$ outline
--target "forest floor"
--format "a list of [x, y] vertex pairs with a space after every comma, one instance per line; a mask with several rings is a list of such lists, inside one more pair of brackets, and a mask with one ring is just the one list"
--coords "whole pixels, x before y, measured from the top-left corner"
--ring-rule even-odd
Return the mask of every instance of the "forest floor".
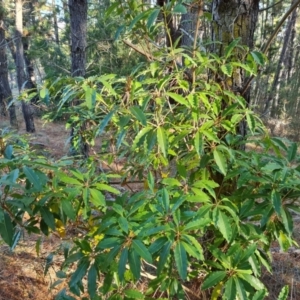
[[[73, 238], [75, 233], [71, 231], [67, 233], [67, 237], [63, 240], [54, 235], [47, 237], [42, 236], [39, 254], [37, 256], [36, 244], [39, 237], [36, 235], [24, 235], [13, 252], [0, 240], [0, 300], [27, 300], [32, 299], [53, 300], [58, 291], [64, 287], [64, 283], [59, 284], [53, 288], [51, 287], [57, 279], [55, 275], [63, 261], [63, 257], [61, 249], [61, 245], [68, 242], [68, 235]], [[275, 243], [272, 249], [273, 263], [273, 274], [269, 274], [266, 270], [263, 275], [263, 280], [270, 292], [268, 300], [272, 300], [277, 299], [280, 289], [287, 283], [290, 287], [290, 295], [289, 300], [300, 300], [300, 250], [294, 248], [285, 253], [281, 252], [278, 245]], [[48, 152], [50, 157], [57, 158], [64, 156], [68, 149], [66, 143], [70, 131], [65, 129], [65, 123], [51, 123], [46, 124], [41, 120], [37, 118], [35, 121], [36, 127], [36, 133], [30, 136], [33, 144], [40, 144], [44, 146], [44, 150]], [[294, 232], [296, 241], [300, 244], [300, 218], [295, 220], [295, 228]], [[54, 254], [53, 262], [45, 276], [44, 273], [48, 255]], [[8, 125], [8, 120], [0, 120], [0, 129]], [[17, 133], [25, 134], [25, 127], [20, 127]]]

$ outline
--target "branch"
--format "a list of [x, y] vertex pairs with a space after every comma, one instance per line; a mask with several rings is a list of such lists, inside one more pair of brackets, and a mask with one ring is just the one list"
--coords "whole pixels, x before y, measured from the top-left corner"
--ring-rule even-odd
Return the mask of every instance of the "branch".
[[148, 53], [134, 45], [130, 42], [126, 40], [122, 40], [124, 44], [125, 44], [137, 52], [143, 55], [147, 58], [148, 62], [149, 61], [157, 60], [151, 55], [153, 54]]
[[260, 9], [259, 12], [261, 12], [267, 10], [268, 10], [279, 4], [285, 0], [281, 0], [265, 8]]
[[[286, 20], [292, 13], [297, 7], [300, 3], [300, 0], [298, 0], [293, 4], [292, 4], [290, 8], [285, 14], [277, 25], [275, 29], [269, 38], [262, 50], [262, 53], [265, 54], [267, 53], [272, 42], [276, 36], [277, 36], [280, 29]], [[244, 94], [245, 96], [245, 94], [250, 86], [250, 85], [254, 78], [254, 75], [252, 75], [246, 83], [244, 87], [241, 92], [242, 97]]]

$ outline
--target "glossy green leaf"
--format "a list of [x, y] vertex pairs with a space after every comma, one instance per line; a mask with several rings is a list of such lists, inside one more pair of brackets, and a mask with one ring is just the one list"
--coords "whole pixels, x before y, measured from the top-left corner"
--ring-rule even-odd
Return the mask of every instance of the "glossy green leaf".
[[0, 233], [4, 241], [11, 247], [13, 243], [14, 229], [12, 222], [9, 215], [4, 210], [4, 215], [2, 223], [0, 223]]
[[98, 183], [94, 185], [100, 190], [103, 190], [109, 192], [113, 194], [118, 195], [120, 194], [120, 191], [117, 189], [107, 184], [102, 183]]
[[132, 144], [132, 148], [134, 151], [137, 147], [141, 146], [140, 143], [147, 134], [148, 132], [152, 130], [152, 127], [148, 126], [143, 128], [142, 129], [135, 137]]
[[101, 207], [106, 206], [106, 203], [104, 195], [98, 190], [96, 189], [91, 188], [89, 189], [90, 193], [90, 199], [91, 203], [95, 205], [95, 207]]
[[132, 241], [132, 245], [134, 249], [141, 257], [147, 261], [147, 262], [152, 263], [152, 256], [149, 251], [142, 242], [142, 241], [135, 239]]
[[141, 109], [137, 106], [131, 106], [130, 109], [130, 111], [142, 125], [146, 126], [147, 124], [147, 120], [145, 115]]
[[227, 162], [225, 157], [224, 157], [223, 153], [216, 148], [213, 152], [214, 158], [215, 161], [218, 167], [223, 175], [226, 175], [228, 166], [227, 167]]
[[160, 253], [158, 265], [157, 263], [157, 275], [159, 276], [170, 254], [170, 250], [173, 242], [169, 241], [163, 247]]
[[231, 277], [226, 281], [225, 286], [225, 290], [224, 295], [226, 298], [226, 300], [235, 300], [237, 295], [236, 287], [234, 279]]
[[280, 216], [281, 214], [281, 200], [280, 193], [275, 190], [272, 190], [271, 196], [272, 202], [272, 204], [277, 215]]
[[226, 271], [215, 271], [210, 273], [209, 273], [205, 278], [201, 287], [202, 291], [203, 290], [210, 288], [214, 286], [223, 280], [226, 276]]
[[230, 64], [228, 63], [221, 66], [221, 68], [222, 72], [226, 75], [230, 77], [232, 76], [233, 70], [233, 66]]
[[165, 94], [174, 100], [178, 103], [187, 106], [185, 107], [189, 107], [189, 103], [182, 95], [170, 92], [168, 92]]
[[237, 276], [243, 279], [247, 282], [253, 287], [257, 290], [261, 290], [266, 288], [265, 287], [261, 281], [257, 278], [249, 274], [238, 272], [237, 271]]
[[135, 279], [137, 280], [140, 278], [140, 274], [141, 266], [140, 256], [135, 250], [131, 248], [129, 251], [129, 255], [128, 258], [130, 269]]
[[225, 51], [225, 57], [228, 58], [231, 54], [234, 49], [239, 43], [241, 39], [242, 38], [237, 38], [233, 40], [230, 44], [226, 46]]
[[96, 99], [96, 90], [90, 87], [87, 87], [85, 90], [85, 102], [87, 106], [88, 109], [91, 110], [95, 107]]
[[83, 257], [79, 262], [76, 271], [71, 275], [70, 282], [70, 287], [75, 286], [78, 282], [82, 280], [82, 279], [86, 274], [90, 264], [89, 258], [87, 257]]
[[53, 213], [46, 207], [41, 207], [40, 210], [41, 216], [44, 222], [53, 230], [55, 230], [55, 221]]
[[153, 254], [157, 252], [167, 243], [168, 239], [165, 237], [160, 237], [151, 244], [148, 250], [149, 250], [150, 253]]
[[297, 152], [297, 145], [294, 141], [293, 144], [292, 142], [288, 149], [288, 161], [291, 162], [295, 159]]
[[126, 246], [122, 251], [120, 257], [118, 267], [118, 275], [121, 281], [125, 280], [124, 279], [124, 274], [126, 269], [126, 265], [128, 258], [128, 249]]
[[60, 203], [61, 205], [61, 207], [63, 211], [66, 215], [66, 216], [72, 220], [75, 220], [76, 216], [76, 214], [71, 202], [69, 199], [61, 199]]
[[260, 290], [256, 292], [253, 297], [252, 300], [261, 300], [265, 299], [265, 298], [267, 295], [267, 291], [265, 290]]
[[186, 251], [182, 242], [177, 242], [174, 249], [174, 253], [175, 261], [177, 268], [179, 274], [182, 280], [185, 280], [187, 276], [187, 256]]
[[168, 149], [168, 143], [167, 136], [164, 129], [165, 128], [159, 127], [157, 129], [157, 138], [158, 144], [162, 153], [165, 156], [163, 157], [167, 157]]
[[238, 298], [241, 300], [248, 300], [245, 288], [243, 284], [242, 280], [238, 279], [240, 278], [235, 277], [234, 279], [236, 287]]
[[143, 294], [139, 291], [134, 289], [128, 289], [124, 291], [125, 295], [131, 299], [143, 299], [145, 298]]
[[260, 65], [264, 65], [266, 60], [266, 59], [263, 53], [256, 51], [251, 51], [250, 53], [256, 63]]
[[281, 291], [278, 297], [278, 300], [287, 300], [289, 295], [289, 287], [290, 286], [286, 285], [281, 289]]
[[39, 178], [39, 177], [34, 170], [26, 166], [24, 166], [23, 169], [23, 171], [28, 180], [30, 181], [37, 190], [41, 190], [42, 189], [41, 182]]
[[186, 8], [183, 4], [179, 3], [175, 5], [173, 9], [173, 13], [178, 13], [183, 14], [187, 13], [187, 9]]
[[103, 133], [104, 131], [104, 130], [112, 118], [115, 113], [116, 109], [117, 108], [113, 108], [104, 118], [101, 122], [100, 124], [97, 132], [96, 135], [97, 136]]
[[232, 235], [232, 230], [231, 225], [229, 219], [225, 213], [218, 209], [217, 210], [217, 217], [216, 224], [223, 236], [227, 241], [228, 243], [231, 239]]
[[148, 29], [155, 24], [155, 23], [160, 12], [160, 9], [159, 8], [155, 8], [150, 14], [147, 21], [147, 27]]
[[91, 298], [92, 298], [96, 295], [97, 287], [97, 269], [95, 265], [93, 264], [90, 268], [88, 272], [87, 282], [88, 288], [88, 292]]

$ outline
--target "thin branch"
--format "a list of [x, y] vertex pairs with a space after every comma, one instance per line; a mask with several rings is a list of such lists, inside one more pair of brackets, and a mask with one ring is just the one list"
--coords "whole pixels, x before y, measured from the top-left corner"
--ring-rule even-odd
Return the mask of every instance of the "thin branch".
[[137, 46], [126, 40], [122, 40], [124, 44], [125, 44], [131, 48], [135, 51], [145, 56], [148, 60], [149, 61], [157, 60], [151, 55], [153, 54], [149, 53], [148, 53], [144, 51], [144, 50], [137, 47]]
[[[295, 2], [285, 14], [277, 25], [262, 50], [262, 54], [266, 54], [269, 49], [270, 46], [275, 37], [277, 36], [280, 29], [286, 20], [292, 13], [297, 7], [300, 4], [300, 0], [299, 0]], [[241, 92], [242, 97], [247, 91], [249, 87], [255, 76], [253, 74], [246, 83], [244, 87]]]
[[262, 11], [268, 10], [279, 4], [285, 0], [281, 0], [265, 8], [260, 9], [259, 12], [264, 12]]

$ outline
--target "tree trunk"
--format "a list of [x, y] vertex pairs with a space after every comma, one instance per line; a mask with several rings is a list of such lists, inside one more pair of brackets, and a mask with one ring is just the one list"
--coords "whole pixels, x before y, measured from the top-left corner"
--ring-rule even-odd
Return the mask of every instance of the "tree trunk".
[[[22, 0], [16, 0], [15, 2], [16, 20], [15, 18], [16, 24], [15, 42], [16, 50], [16, 60], [17, 79], [18, 87], [20, 92], [26, 87], [27, 77], [25, 71], [24, 52], [22, 40], [23, 30], [23, 5]], [[26, 132], [35, 132], [35, 129], [33, 116], [33, 112], [29, 104], [22, 100], [22, 110], [26, 126]]]
[[[272, 102], [271, 115], [271, 117], [274, 118], [281, 114], [279, 106], [278, 97], [281, 82], [281, 78], [283, 73], [283, 67], [284, 63], [286, 60], [287, 51], [292, 32], [293, 24], [297, 14], [297, 10], [294, 10], [287, 24], [286, 28], [282, 47], [277, 67], [276, 71], [271, 88], [266, 101], [264, 110], [263, 114], [267, 114], [269, 111]], [[292, 0], [292, 6], [294, 2], [294, 1], [295, 0]]]
[[72, 76], [85, 76], [86, 53], [86, 49], [87, 21], [87, 0], [69, 0], [70, 23], [71, 31], [71, 68]]
[[[70, 25], [71, 33], [71, 73], [73, 77], [78, 76], [85, 77], [86, 54], [86, 50], [87, 42], [86, 44], [87, 28], [87, 11], [88, 5], [87, 0], [69, 0]], [[80, 130], [72, 126], [71, 133], [71, 141], [70, 154], [74, 155], [78, 154], [78, 150], [86, 159], [89, 155], [89, 146], [87, 142], [83, 139], [83, 134], [86, 129], [86, 123], [82, 124]], [[75, 148], [74, 137], [77, 131], [80, 131], [80, 143], [79, 148], [77, 151]], [[78, 100], [75, 100], [73, 104], [78, 104]]]
[[59, 44], [59, 36], [58, 25], [57, 16], [56, 5], [56, 1], [54, 0], [52, 0], [52, 4], [53, 16], [53, 24], [55, 36], [55, 41], [58, 46]]
[[[10, 101], [12, 98], [12, 94], [8, 79], [8, 68], [6, 52], [5, 28], [4, 23], [4, 17], [3, 10], [1, 9], [0, 14], [0, 104], [2, 109], [3, 107], [3, 111], [1, 108], [1, 113], [5, 113], [6, 116], [6, 103]], [[17, 127], [17, 121], [15, 108], [14, 104], [11, 104], [9, 108], [10, 123], [12, 127]], [[4, 1], [0, 0], [0, 9], [1, 7], [2, 9], [3, 2]]]
[[[253, 49], [254, 41], [254, 33], [258, 19], [259, 5], [259, 0], [247, 0], [243, 1], [235, 0], [212, 0], [212, 14], [214, 23], [212, 30], [212, 40], [215, 42], [222, 42], [222, 44], [214, 43], [214, 52], [221, 56], [224, 52], [225, 48], [230, 42], [239, 37], [241, 38], [241, 44]], [[231, 87], [234, 92], [239, 92], [243, 90], [243, 87], [246, 82], [245, 73], [241, 70], [237, 70], [238, 74], [233, 82]], [[246, 123], [241, 121], [238, 131], [242, 136], [246, 136]], [[249, 90], [243, 95], [248, 104], [250, 104], [250, 90]]]

